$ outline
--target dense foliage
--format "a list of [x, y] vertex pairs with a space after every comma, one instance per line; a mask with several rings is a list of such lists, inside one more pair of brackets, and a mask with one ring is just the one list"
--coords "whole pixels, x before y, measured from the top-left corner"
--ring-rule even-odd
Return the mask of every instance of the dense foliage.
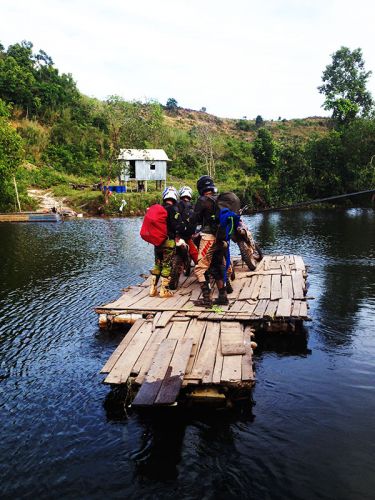
[[326, 96], [325, 108], [333, 111], [332, 121], [321, 119], [317, 131], [314, 119], [272, 122], [264, 121], [260, 114], [253, 120], [246, 119], [226, 121], [205, 113], [180, 108], [175, 98], [169, 98], [165, 107], [154, 101], [129, 102], [116, 95], [102, 101], [81, 95], [71, 75], [60, 73], [44, 50], [35, 55], [30, 41], [10, 45], [6, 51], [0, 44], [0, 203], [1, 209], [14, 209], [13, 174], [17, 177], [24, 201], [27, 185], [46, 187], [59, 184], [61, 191], [69, 182], [96, 183], [102, 177], [115, 179], [119, 168], [116, 159], [120, 148], [163, 148], [173, 161], [169, 168], [172, 183], [193, 184], [196, 178], [205, 173], [213, 175], [221, 188], [235, 190], [247, 201], [259, 205], [288, 204], [299, 201], [374, 187], [375, 121], [371, 115], [373, 101], [365, 86], [369, 73], [365, 73], [360, 48], [353, 52], [343, 48], [334, 55], [333, 62], [324, 72], [321, 90]]
[[346, 47], [342, 47], [332, 55], [332, 63], [327, 66], [322, 76], [323, 84], [318, 88], [320, 92], [325, 95], [324, 109], [328, 110], [333, 112], [333, 118], [341, 125], [349, 124], [358, 116], [367, 117], [373, 108], [374, 102], [370, 93], [366, 88], [367, 81], [372, 71], [365, 71], [361, 48], [351, 51]]

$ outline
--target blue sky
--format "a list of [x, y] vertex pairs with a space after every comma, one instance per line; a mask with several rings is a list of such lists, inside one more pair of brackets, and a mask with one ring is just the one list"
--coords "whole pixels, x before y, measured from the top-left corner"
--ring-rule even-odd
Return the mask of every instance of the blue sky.
[[[207, 111], [222, 117], [238, 118], [245, 116], [252, 119], [260, 113], [265, 119], [294, 118], [328, 114], [321, 108], [323, 98], [317, 91], [324, 68], [331, 60], [330, 55], [343, 45], [352, 49], [362, 47], [367, 70], [375, 71], [375, 2], [368, 0], [279, 0], [131, 0], [2, 0], [0, 4], [1, 29], [0, 41], [4, 46], [24, 40], [32, 41], [35, 51], [43, 49], [51, 56], [60, 71], [72, 73], [80, 92], [103, 99], [115, 93], [126, 99], [155, 99], [164, 104], [169, 97], [174, 97], [181, 106], [196, 109], [206, 107]], [[368, 87], [375, 97], [375, 76], [371, 76]]]

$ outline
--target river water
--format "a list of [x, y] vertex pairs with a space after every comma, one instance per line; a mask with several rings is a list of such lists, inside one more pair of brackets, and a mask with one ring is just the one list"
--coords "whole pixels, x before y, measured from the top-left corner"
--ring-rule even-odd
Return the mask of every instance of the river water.
[[253, 392], [255, 406], [245, 405], [233, 411], [184, 411], [174, 408], [155, 413], [124, 412], [114, 401], [109, 387], [104, 385], [99, 371], [122, 337], [119, 333], [99, 331], [93, 307], [117, 298], [121, 287], [140, 282], [139, 274], [151, 268], [152, 249], [138, 238], [141, 219], [79, 220], [54, 224], [0, 224], [0, 419], [0, 498], [147, 498], [221, 499], [233, 498], [268, 499], [374, 499], [375, 485], [375, 219], [372, 209], [345, 209], [339, 210], [297, 211], [253, 216], [247, 221], [265, 252], [300, 254], [310, 267], [308, 280], [312, 322], [308, 324], [306, 337], [268, 337], [260, 343], [255, 356], [257, 384]]

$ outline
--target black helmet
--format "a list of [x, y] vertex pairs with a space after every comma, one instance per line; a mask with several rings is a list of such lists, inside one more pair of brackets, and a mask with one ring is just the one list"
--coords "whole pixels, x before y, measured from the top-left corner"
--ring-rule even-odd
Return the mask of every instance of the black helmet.
[[215, 191], [215, 185], [213, 180], [210, 176], [204, 175], [199, 178], [197, 182], [197, 189], [200, 195], [202, 195], [207, 191]]

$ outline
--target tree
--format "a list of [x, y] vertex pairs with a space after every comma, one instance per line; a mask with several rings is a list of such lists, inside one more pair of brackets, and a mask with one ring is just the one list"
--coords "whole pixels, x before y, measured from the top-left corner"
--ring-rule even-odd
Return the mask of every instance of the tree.
[[318, 87], [319, 92], [325, 95], [325, 100], [323, 105], [323, 109], [332, 111], [332, 118], [340, 125], [345, 125], [351, 122], [358, 116], [365, 117], [369, 115], [374, 104], [371, 94], [366, 88], [366, 83], [372, 71], [366, 72], [364, 66], [361, 49], [359, 48], [352, 51], [346, 47], [342, 47], [332, 55], [332, 63], [327, 65], [322, 77], [323, 84]]
[[255, 124], [256, 128], [259, 128], [264, 126], [264, 121], [261, 115], [258, 115], [255, 120]]
[[193, 146], [197, 154], [200, 156], [204, 163], [207, 175], [215, 178], [216, 172], [216, 164], [222, 153], [222, 142], [219, 137], [214, 135], [211, 129], [206, 125], [201, 125], [191, 129], [190, 134], [193, 140]]
[[278, 162], [276, 146], [271, 134], [266, 128], [259, 128], [257, 136], [253, 144], [253, 154], [256, 164], [256, 169], [262, 179], [266, 183], [268, 183], [270, 178], [276, 167]]
[[166, 103], [166, 106], [167, 110], [172, 111], [176, 111], [178, 108], [178, 104], [177, 100], [173, 98], [169, 98]]
[[21, 162], [23, 157], [22, 140], [21, 138], [10, 124], [8, 120], [9, 116], [9, 109], [0, 98], [0, 208], [5, 209], [14, 201], [14, 189], [12, 185], [12, 178]]

